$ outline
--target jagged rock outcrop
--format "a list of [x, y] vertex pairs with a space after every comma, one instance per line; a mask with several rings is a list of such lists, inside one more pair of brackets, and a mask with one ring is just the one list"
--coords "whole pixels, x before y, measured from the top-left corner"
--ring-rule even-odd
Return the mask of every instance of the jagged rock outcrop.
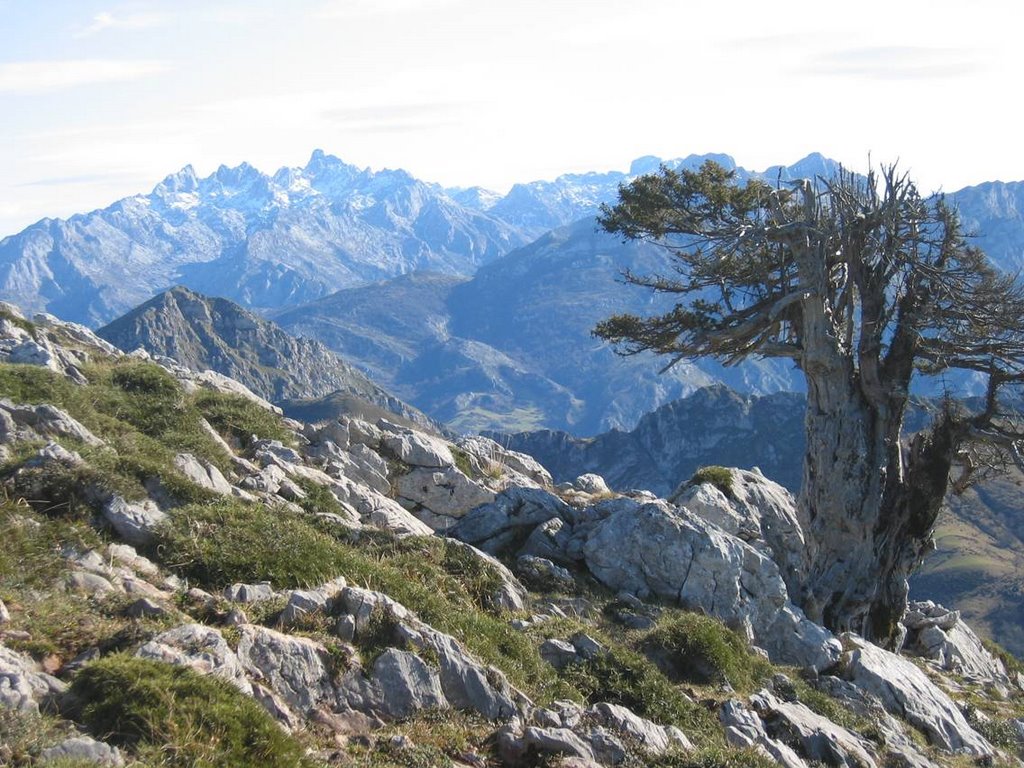
[[549, 493], [530, 489], [513, 489], [498, 496], [494, 503], [474, 508], [447, 531], [449, 535], [474, 544], [488, 552], [512, 554], [507, 548], [527, 543], [529, 555], [556, 550], [558, 560], [584, 564], [590, 573], [609, 588], [646, 598], [655, 597], [707, 612], [733, 625], [777, 658], [824, 670], [839, 660], [840, 644], [829, 632], [809, 621], [791, 602], [779, 567], [769, 556], [683, 507], [674, 507], [664, 502], [622, 498], [606, 500], [579, 511]]
[[902, 621], [908, 632], [904, 647], [938, 663], [941, 668], [961, 675], [969, 681], [1005, 688], [1011, 684], [1004, 665], [987, 650], [972, 629], [962, 620], [958, 611], [952, 611], [929, 601], [911, 603]]

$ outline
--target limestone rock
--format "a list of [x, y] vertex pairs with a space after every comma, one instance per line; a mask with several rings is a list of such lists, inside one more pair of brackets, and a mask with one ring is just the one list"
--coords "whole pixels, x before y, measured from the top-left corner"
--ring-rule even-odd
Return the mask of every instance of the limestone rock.
[[0, 410], [6, 412], [17, 426], [29, 429], [41, 435], [49, 437], [68, 437], [93, 446], [101, 446], [105, 443], [79, 422], [63, 410], [49, 404], [35, 405], [18, 405], [5, 398], [0, 400]]
[[19, 653], [0, 644], [0, 707], [12, 709], [23, 712], [38, 713], [41, 707], [47, 707], [67, 690], [66, 684], [42, 671], [39, 664], [26, 655]]
[[125, 764], [124, 760], [118, 748], [93, 739], [87, 736], [70, 737], [55, 746], [44, 749], [40, 752], [40, 760], [44, 764], [61, 760], [86, 762], [92, 764], [119, 768]]
[[519, 551], [520, 556], [533, 556], [565, 565], [572, 564], [574, 558], [569, 555], [569, 551], [572, 534], [571, 527], [562, 519], [556, 517], [546, 521], [534, 528]]
[[517, 558], [515, 566], [516, 572], [527, 586], [538, 591], [571, 592], [576, 589], [576, 581], [572, 574], [567, 570], [544, 558], [527, 555], [522, 555]]
[[961, 618], [959, 611], [951, 611], [930, 601], [911, 603], [902, 622], [908, 629], [905, 648], [937, 662], [942, 668], [983, 684], [1006, 687], [1011, 684], [1003, 664], [988, 651], [974, 632]]
[[51, 442], [39, 450], [31, 457], [24, 462], [23, 467], [28, 468], [42, 467], [54, 463], [62, 464], [67, 467], [79, 467], [85, 462], [77, 452], [67, 450], [58, 443]]
[[74, 571], [68, 575], [67, 580], [68, 587], [76, 591], [84, 593], [91, 596], [103, 596], [111, 593], [117, 590], [110, 580], [99, 574], [79, 571]]
[[643, 750], [656, 754], [661, 754], [672, 749], [678, 749], [689, 751], [693, 749], [693, 745], [681, 730], [673, 726], [661, 726], [636, 714], [624, 706], [601, 702], [590, 708], [586, 713], [603, 725], [614, 730], [639, 744]]
[[348, 708], [387, 719], [395, 719], [407, 717], [425, 709], [449, 709], [450, 705], [444, 694], [437, 671], [413, 653], [388, 647], [375, 661], [370, 675], [366, 678], [358, 671], [346, 675], [339, 687], [339, 703]]
[[544, 490], [523, 488], [510, 488], [497, 496], [494, 502], [475, 508], [464, 516], [448, 532], [450, 536], [472, 544], [492, 554], [498, 554], [511, 543], [508, 534], [522, 528], [530, 528], [555, 518], [571, 522], [577, 515], [566, 503]]
[[153, 501], [129, 502], [116, 494], [103, 507], [102, 516], [124, 541], [134, 546], [144, 546], [150, 544], [155, 538], [158, 527], [167, 520], [167, 515]]
[[138, 657], [189, 667], [203, 674], [211, 674], [224, 679], [231, 683], [244, 693], [251, 694], [252, 689], [239, 658], [217, 629], [199, 624], [187, 624], [161, 633], [140, 647], [136, 653]]
[[288, 600], [281, 614], [280, 621], [286, 626], [294, 623], [304, 616], [319, 612], [328, 613], [346, 586], [346, 581], [342, 576], [314, 590], [294, 590], [289, 593]]
[[551, 638], [544, 641], [539, 648], [541, 658], [556, 669], [560, 670], [574, 663], [578, 663], [581, 659], [575, 647], [569, 642], [555, 638]]
[[614, 512], [583, 530], [583, 554], [587, 567], [596, 578], [613, 590], [630, 592], [642, 598], [649, 595], [670, 599], [682, 605], [704, 611], [737, 628], [779, 660], [820, 669], [832, 666], [839, 658], [842, 646], [828, 632], [809, 621], [788, 599], [788, 592], [776, 565], [765, 554], [682, 509], [675, 509], [663, 502], [641, 503], [621, 498], [609, 506]]
[[278, 695], [288, 707], [304, 714], [322, 703], [333, 704], [335, 693], [331, 680], [329, 654], [322, 645], [306, 638], [291, 636], [255, 625], [243, 625], [237, 654], [242, 667], [252, 678], [266, 685]]
[[923, 730], [937, 747], [950, 751], [960, 751], [980, 757], [991, 757], [994, 753], [992, 747], [984, 738], [972, 729], [955, 703], [911, 662], [850, 635], [845, 635], [844, 639], [856, 646], [846, 665], [846, 677], [861, 689], [877, 697], [887, 710]]
[[382, 419], [377, 423], [383, 434], [380, 447], [399, 460], [413, 467], [442, 468], [455, 465], [454, 458], [449, 447], [443, 440], [393, 424]]
[[611, 491], [603, 477], [594, 473], [586, 473], [576, 478], [572, 483], [574, 488], [583, 493], [590, 495], [609, 495]]
[[503, 477], [509, 477], [510, 484], [527, 487], [534, 485], [541, 487], [551, 487], [552, 481], [550, 473], [532, 456], [505, 448], [492, 439], [480, 436], [467, 436], [459, 439], [456, 445], [477, 461], [480, 471], [485, 473], [496, 467], [500, 469]]
[[723, 530], [765, 551], [777, 564], [788, 586], [794, 585], [804, 562], [805, 539], [797, 517], [795, 500], [790, 492], [780, 485], [766, 478], [757, 470], [751, 471], [732, 468], [732, 483], [729, 496], [711, 483], [692, 485], [685, 483], [668, 497], [670, 501], [713, 523]]
[[869, 744], [857, 735], [814, 712], [799, 702], [784, 702], [765, 690], [751, 697], [751, 703], [758, 712], [768, 731], [774, 738], [784, 743], [800, 745], [801, 750], [810, 760], [831, 765], [847, 766], [851, 768], [875, 768], [877, 764], [870, 751]]
[[469, 511], [481, 505], [494, 501], [496, 494], [470, 479], [453, 465], [443, 469], [437, 470], [419, 468], [397, 478], [397, 494], [402, 502], [414, 511], [422, 508], [431, 514], [423, 519], [435, 530], [447, 530]]
[[185, 453], [176, 455], [174, 462], [176, 468], [180, 471], [190, 480], [200, 486], [219, 494], [228, 496], [232, 494], [232, 488], [218, 468], [210, 462], [198, 459], [192, 454]]
[[276, 595], [270, 582], [262, 582], [255, 584], [250, 584], [236, 583], [224, 589], [224, 598], [232, 602], [241, 603], [251, 603], [273, 599]]
[[719, 718], [725, 730], [726, 741], [732, 746], [738, 748], [750, 748], [760, 752], [786, 768], [807, 768], [807, 763], [788, 745], [770, 737], [765, 730], [764, 725], [757, 713], [747, 707], [739, 700], [734, 699], [724, 703], [719, 712]]

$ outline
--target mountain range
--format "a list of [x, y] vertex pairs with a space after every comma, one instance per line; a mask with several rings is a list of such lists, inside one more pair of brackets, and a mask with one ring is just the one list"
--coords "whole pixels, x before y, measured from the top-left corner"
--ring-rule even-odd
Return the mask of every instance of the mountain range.
[[[726, 155], [693, 155], [680, 159], [639, 158], [624, 172], [566, 174], [554, 180], [517, 184], [504, 196], [478, 188], [456, 189], [420, 181], [403, 171], [360, 169], [317, 150], [303, 168], [284, 168], [269, 176], [246, 164], [199, 178], [189, 166], [164, 180], [154, 190], [66, 220], [45, 220], [0, 241], [0, 298], [96, 327], [175, 285], [227, 299], [270, 317], [291, 333], [318, 339], [399, 397], [460, 431], [562, 429], [581, 435], [634, 427], [642, 416], [658, 406], [717, 382], [753, 395], [800, 389], [801, 377], [779, 362], [752, 361], [728, 370], [710, 361], [678, 365], [662, 376], [651, 357], [623, 359], [589, 335], [594, 323], [614, 312], [649, 312], [671, 306], [646, 292], [617, 284], [620, 270], [654, 271], [665, 267], [667, 255], [655, 246], [620, 242], [596, 231], [594, 217], [602, 203], [614, 201], [620, 184], [659, 167], [694, 168], [709, 159], [735, 171], [740, 179], [755, 175], [778, 182], [833, 173], [838, 164], [818, 154], [754, 174]], [[1024, 265], [1024, 183], [991, 182], [950, 194], [977, 240], [999, 266], [1012, 271]]]

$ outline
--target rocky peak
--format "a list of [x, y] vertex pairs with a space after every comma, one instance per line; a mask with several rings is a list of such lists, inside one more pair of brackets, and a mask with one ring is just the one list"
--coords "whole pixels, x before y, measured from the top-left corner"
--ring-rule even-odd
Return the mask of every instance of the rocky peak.
[[301, 398], [318, 398], [343, 392], [427, 426], [431, 421], [383, 390], [319, 342], [291, 336], [274, 324], [225, 299], [206, 297], [181, 285], [159, 295], [98, 331], [99, 335], [124, 350], [144, 349], [148, 354], [170, 358], [195, 371], [212, 370], [241, 382], [267, 400], [280, 401]]

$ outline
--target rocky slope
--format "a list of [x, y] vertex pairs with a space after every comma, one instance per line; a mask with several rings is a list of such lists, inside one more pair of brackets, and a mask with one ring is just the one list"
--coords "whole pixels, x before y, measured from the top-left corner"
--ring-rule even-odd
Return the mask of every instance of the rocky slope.
[[124, 351], [144, 350], [151, 355], [169, 358], [194, 371], [212, 370], [238, 381], [265, 399], [277, 403], [324, 398], [333, 395], [336, 402], [342, 399], [358, 414], [362, 402], [428, 428], [435, 427], [426, 416], [386, 392], [319, 342], [290, 336], [277, 326], [225, 299], [207, 298], [181, 286], [161, 294], [97, 331], [99, 336]]
[[0, 761], [11, 764], [192, 765], [585, 766], [952, 765], [971, 759], [1017, 765], [1024, 703], [1019, 677], [983, 648], [959, 615], [932, 604], [914, 604], [906, 615], [907, 643], [901, 656], [813, 625], [789, 599], [787, 583], [799, 566], [801, 532], [789, 493], [757, 472], [740, 471], [683, 488], [669, 502], [646, 493], [615, 494], [594, 474], [557, 488], [537, 461], [479, 437], [452, 442], [384, 420], [336, 419], [314, 424], [282, 419], [266, 401], [226, 377], [122, 353], [82, 327], [42, 317], [31, 323], [4, 306], [0, 311], [0, 514], [6, 537], [0, 552]]
[[[586, 472], [601, 474], [614, 489], [642, 489], [664, 496], [705, 466], [721, 465], [760, 470], [794, 492], [800, 487], [804, 441], [802, 394], [781, 393], [765, 396], [744, 396], [718, 385], [665, 405], [641, 418], [636, 427], [628, 432], [615, 430], [584, 439], [560, 431], [546, 430], [512, 434], [487, 433], [505, 447], [530, 454], [548, 467], [556, 481], [566, 481]], [[1007, 476], [990, 479], [959, 496], [950, 496], [938, 522], [935, 551], [927, 558], [920, 573], [911, 580], [912, 594], [933, 599], [962, 611], [972, 624], [1017, 654], [1024, 655], [1024, 637], [1020, 630], [1024, 607], [1024, 586], [1019, 575], [1024, 571], [1024, 516], [1022, 512], [1023, 475], [1013, 468]], [[907, 429], [921, 429], [929, 418], [930, 402], [918, 400], [907, 414]]]

